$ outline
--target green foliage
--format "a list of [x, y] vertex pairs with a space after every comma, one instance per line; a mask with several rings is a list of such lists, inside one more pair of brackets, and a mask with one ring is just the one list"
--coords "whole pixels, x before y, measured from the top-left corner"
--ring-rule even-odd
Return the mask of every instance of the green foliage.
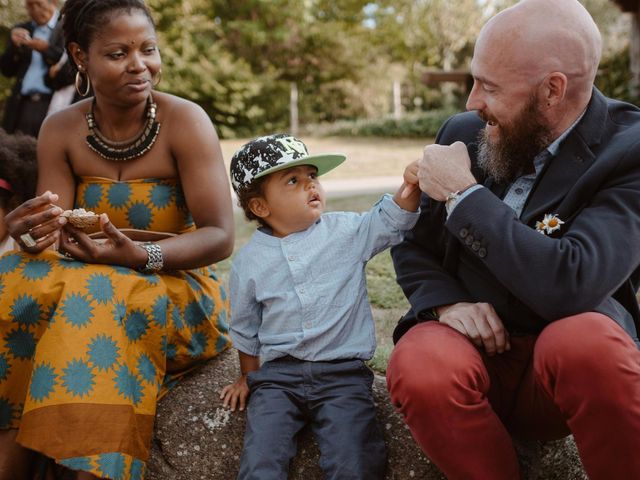
[[627, 47], [601, 61], [600, 68], [596, 80], [597, 87], [606, 95], [613, 98], [629, 102], [640, 106], [640, 98], [636, 91], [635, 95], [631, 88], [631, 83], [632, 77], [630, 67], [629, 48]]
[[331, 124], [309, 126], [305, 127], [306, 133], [318, 136], [351, 136], [374, 137], [421, 138], [435, 137], [443, 122], [456, 111], [452, 109], [440, 109], [427, 112], [406, 115], [399, 119], [388, 117], [380, 119], [368, 119], [352, 121], [337, 121]]
[[[247, 137], [268, 131], [289, 130], [290, 88], [295, 83], [299, 93], [299, 119], [302, 126], [338, 122], [336, 128], [312, 127], [321, 130], [337, 130], [341, 135], [432, 136], [445, 116], [430, 111], [461, 109], [465, 91], [449, 84], [437, 89], [425, 86], [422, 79], [426, 68], [451, 69], [468, 69], [475, 39], [482, 25], [491, 14], [512, 4], [515, 0], [191, 0], [146, 0], [156, 19], [163, 62], [163, 78], [160, 89], [195, 101], [208, 112], [223, 137]], [[597, 21], [605, 40], [605, 52], [617, 52], [628, 34], [618, 9], [608, 0], [582, 0]], [[627, 90], [629, 75], [626, 56], [621, 52], [603, 62], [599, 85], [609, 95], [633, 101]], [[26, 17], [23, 0], [0, 0], [0, 42], [5, 42], [10, 26]], [[410, 114], [400, 122], [385, 118], [391, 111], [393, 81], [402, 84], [402, 108]], [[14, 80], [0, 76], [0, 107]]]
[[26, 18], [26, 11], [24, 7], [24, 2], [21, 0], [0, 0], [0, 30], [4, 36], [8, 29], [16, 23]]
[[[0, 74], [0, 112], [4, 112], [4, 104], [10, 93], [14, 80], [13, 78], [7, 78]], [[0, 46], [1, 51], [4, 51], [6, 39], [7, 41], [8, 31], [1, 31], [3, 29], [0, 29]]]
[[[8, 40], [11, 27], [20, 21], [26, 19], [26, 12], [24, 7], [24, 3], [20, 0], [0, 0], [0, 52], [4, 51], [5, 45]], [[0, 74], [0, 112], [3, 111], [5, 99], [9, 96], [14, 79], [5, 77]]]
[[378, 78], [370, 72], [370, 65], [380, 65], [375, 60], [375, 53], [366, 47], [362, 23], [364, 0], [325, 1], [271, 0], [254, 0], [239, 2], [224, 0], [148, 0], [156, 17], [163, 59], [164, 78], [160, 88], [197, 102], [209, 113], [223, 136], [250, 136], [259, 132], [287, 129], [289, 119], [289, 98], [290, 84], [295, 81], [300, 91], [300, 117], [302, 122], [326, 121], [364, 116], [370, 113], [365, 95], [379, 96]]

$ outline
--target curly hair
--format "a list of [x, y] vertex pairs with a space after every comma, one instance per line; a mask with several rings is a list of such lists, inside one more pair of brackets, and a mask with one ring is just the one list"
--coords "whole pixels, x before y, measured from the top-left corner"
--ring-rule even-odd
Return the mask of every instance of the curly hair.
[[250, 184], [243, 188], [240, 188], [237, 193], [238, 204], [243, 210], [246, 218], [250, 221], [255, 221], [260, 225], [264, 227], [270, 227], [261, 217], [259, 217], [252, 212], [249, 206], [250, 201], [254, 198], [264, 197], [264, 184], [268, 176], [254, 179]]
[[0, 187], [0, 207], [7, 211], [12, 209], [27, 200], [35, 196], [37, 177], [36, 142], [34, 137], [18, 133], [11, 135], [0, 129], [0, 178], [6, 181], [11, 186], [12, 192]]
[[66, 0], [61, 12], [63, 16], [63, 29], [65, 40], [65, 44], [68, 48], [69, 43], [74, 42], [78, 44], [82, 50], [87, 51], [91, 42], [95, 36], [114, 15], [123, 11], [129, 13], [134, 10], [141, 10], [155, 28], [155, 23], [148, 8], [142, 0]]

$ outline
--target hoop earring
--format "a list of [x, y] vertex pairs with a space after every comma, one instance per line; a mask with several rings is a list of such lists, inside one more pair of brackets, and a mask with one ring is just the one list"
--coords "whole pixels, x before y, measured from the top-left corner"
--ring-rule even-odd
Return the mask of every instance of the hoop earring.
[[84, 92], [81, 91], [81, 86], [83, 82], [82, 73], [78, 70], [75, 77], [75, 88], [77, 92], [80, 96], [84, 97], [88, 95], [91, 87], [90, 79], [87, 73], [86, 76], [86, 87]]
[[161, 69], [153, 76], [152, 80], [152, 84], [154, 88], [155, 87], [161, 82], [162, 78], [162, 69]]

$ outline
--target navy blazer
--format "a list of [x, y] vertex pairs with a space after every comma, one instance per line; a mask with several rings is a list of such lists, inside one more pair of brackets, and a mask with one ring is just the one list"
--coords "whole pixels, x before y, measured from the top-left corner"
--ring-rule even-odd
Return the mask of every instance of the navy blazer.
[[[411, 309], [394, 330], [394, 342], [419, 321], [429, 320], [432, 307], [460, 302], [484, 302], [492, 304], [510, 334], [537, 334], [551, 321], [575, 314], [592, 311], [603, 313], [621, 325], [639, 346], [640, 312], [636, 298], [640, 274], [640, 110], [634, 106], [606, 98], [595, 88], [584, 116], [562, 143], [556, 156], [550, 159], [538, 176], [520, 218], [501, 199], [506, 187], [486, 178], [476, 165], [477, 137], [484, 124], [474, 112], [458, 114], [443, 124], [435, 143], [450, 144], [458, 140], [467, 144], [476, 178], [485, 187], [473, 192], [458, 205], [447, 220], [443, 202], [436, 202], [423, 195], [420, 220], [403, 242], [391, 250], [398, 281], [410, 303]], [[556, 214], [564, 223], [559, 230], [550, 235], [544, 235], [535, 230], [536, 221], [542, 220], [545, 214]]]

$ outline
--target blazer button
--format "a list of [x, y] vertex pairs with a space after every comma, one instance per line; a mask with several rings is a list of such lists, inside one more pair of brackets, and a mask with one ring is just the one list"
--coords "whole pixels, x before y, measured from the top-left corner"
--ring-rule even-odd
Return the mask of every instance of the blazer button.
[[467, 228], [461, 228], [459, 232], [459, 236], [462, 238], [466, 238], [468, 236], [469, 232]]
[[484, 248], [480, 248], [477, 253], [480, 258], [485, 258], [487, 255], [487, 250]]
[[474, 237], [472, 235], [468, 235], [465, 239], [465, 244], [467, 245], [471, 245], [474, 241]]
[[478, 252], [480, 248], [481, 244], [479, 241], [475, 241], [471, 246], [471, 248], [474, 252]]

